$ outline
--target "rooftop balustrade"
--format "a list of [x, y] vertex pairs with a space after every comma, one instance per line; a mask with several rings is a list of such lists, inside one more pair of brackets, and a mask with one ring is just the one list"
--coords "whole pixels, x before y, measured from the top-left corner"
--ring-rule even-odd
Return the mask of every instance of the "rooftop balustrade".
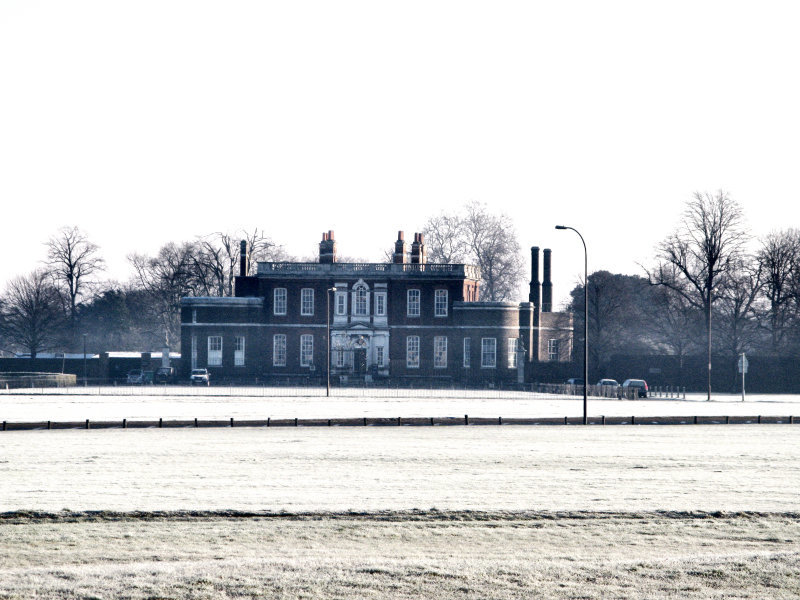
[[447, 264], [427, 263], [423, 264], [405, 263], [400, 264], [390, 263], [310, 263], [288, 262], [259, 262], [257, 273], [260, 276], [287, 275], [352, 275], [356, 276], [373, 275], [424, 277], [440, 278], [445, 277], [480, 280], [480, 270], [477, 266], [464, 264]]

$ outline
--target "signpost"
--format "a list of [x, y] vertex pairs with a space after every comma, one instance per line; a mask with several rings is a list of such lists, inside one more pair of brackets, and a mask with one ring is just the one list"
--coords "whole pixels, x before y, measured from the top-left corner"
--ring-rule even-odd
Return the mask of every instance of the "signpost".
[[738, 370], [742, 375], [742, 401], [745, 402], [745, 376], [748, 370], [748, 361], [745, 353], [742, 353], [738, 360]]

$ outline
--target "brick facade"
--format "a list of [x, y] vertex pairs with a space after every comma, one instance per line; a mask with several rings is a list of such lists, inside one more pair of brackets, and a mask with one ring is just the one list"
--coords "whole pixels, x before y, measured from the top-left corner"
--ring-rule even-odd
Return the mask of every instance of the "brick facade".
[[[465, 264], [427, 264], [423, 234], [415, 234], [410, 256], [400, 231], [392, 264], [342, 263], [336, 261], [336, 247], [332, 231], [322, 235], [319, 263], [259, 263], [256, 276], [237, 276], [234, 298], [187, 297], [182, 299], [182, 349], [184, 376], [192, 367], [209, 367], [213, 380], [320, 381], [326, 377], [328, 323], [330, 327], [331, 381], [365, 381], [430, 382], [468, 384], [506, 384], [535, 379], [538, 363], [570, 361], [572, 350], [572, 315], [544, 312], [534, 303], [479, 302], [479, 269]], [[521, 342], [524, 351], [515, 352]]]

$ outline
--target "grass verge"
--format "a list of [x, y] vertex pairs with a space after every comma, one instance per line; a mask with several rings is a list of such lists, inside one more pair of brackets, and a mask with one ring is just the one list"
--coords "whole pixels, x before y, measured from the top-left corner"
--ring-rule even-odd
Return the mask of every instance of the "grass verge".
[[127, 512], [53, 512], [17, 511], [0, 515], [0, 598], [262, 598], [533, 598], [795, 598], [800, 596], [800, 515], [795, 513], [615, 512], [503, 512], [415, 510], [366, 513], [280, 513], [223, 511]]

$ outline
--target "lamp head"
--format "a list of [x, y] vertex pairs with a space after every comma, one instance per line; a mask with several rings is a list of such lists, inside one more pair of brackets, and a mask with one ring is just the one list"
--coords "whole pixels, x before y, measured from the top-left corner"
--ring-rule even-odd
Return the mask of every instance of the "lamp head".
[[568, 228], [565, 226], [561, 225], [557, 225], [556, 224], [555, 229], [560, 230], [565, 230]]

